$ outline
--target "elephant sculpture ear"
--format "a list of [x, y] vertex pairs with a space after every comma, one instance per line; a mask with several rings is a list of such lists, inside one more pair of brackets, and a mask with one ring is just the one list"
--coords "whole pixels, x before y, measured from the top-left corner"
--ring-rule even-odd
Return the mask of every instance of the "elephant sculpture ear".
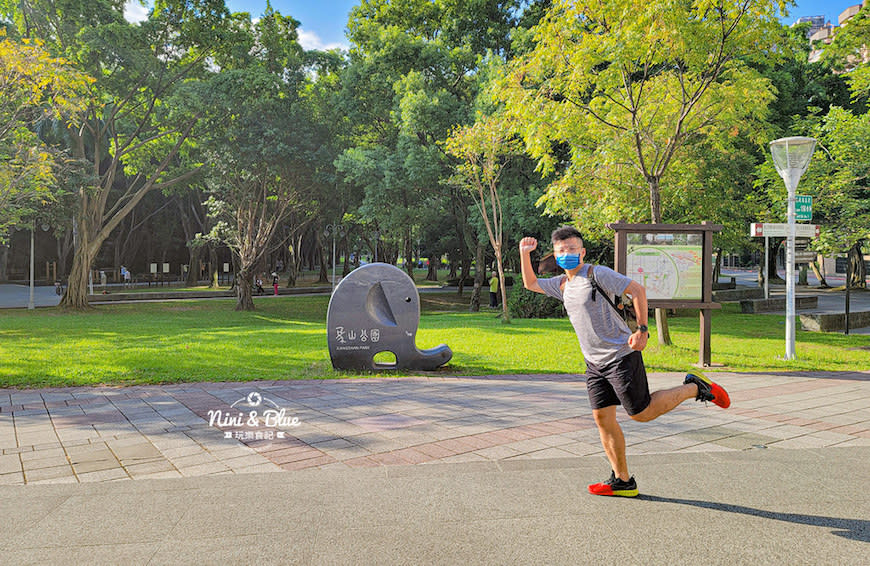
[[397, 327], [397, 321], [384, 291], [382, 284], [378, 282], [371, 287], [368, 293], [366, 301], [366, 309], [369, 315], [383, 325]]

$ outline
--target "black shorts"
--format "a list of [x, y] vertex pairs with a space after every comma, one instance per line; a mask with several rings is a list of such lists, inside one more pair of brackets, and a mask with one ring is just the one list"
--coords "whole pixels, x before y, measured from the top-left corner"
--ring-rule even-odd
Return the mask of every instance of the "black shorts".
[[589, 400], [593, 410], [621, 404], [629, 415], [635, 415], [646, 409], [650, 403], [650, 395], [644, 363], [640, 351], [635, 351], [609, 364], [598, 366], [587, 362], [586, 382]]

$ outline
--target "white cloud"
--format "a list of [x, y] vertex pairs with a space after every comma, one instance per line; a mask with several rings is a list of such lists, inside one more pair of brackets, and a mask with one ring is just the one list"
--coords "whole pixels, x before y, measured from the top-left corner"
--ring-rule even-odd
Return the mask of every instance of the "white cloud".
[[141, 22], [147, 19], [149, 8], [147, 6], [143, 6], [138, 0], [128, 0], [125, 5], [124, 10], [124, 17], [128, 22], [135, 23]]
[[301, 46], [306, 50], [329, 50], [338, 48], [339, 49], [347, 50], [348, 46], [344, 44], [335, 42], [326, 44], [318, 35], [316, 32], [311, 32], [300, 28], [297, 30], [298, 34], [298, 40]]

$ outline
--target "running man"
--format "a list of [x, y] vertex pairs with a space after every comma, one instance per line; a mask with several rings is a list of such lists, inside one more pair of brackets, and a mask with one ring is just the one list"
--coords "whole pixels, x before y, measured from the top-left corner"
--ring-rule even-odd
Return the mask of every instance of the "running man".
[[524, 237], [519, 244], [523, 282], [526, 289], [562, 300], [577, 336], [587, 366], [586, 377], [588, 396], [604, 450], [612, 468], [611, 477], [606, 481], [589, 485], [589, 492], [596, 495], [634, 497], [638, 495], [637, 483], [628, 471], [625, 439], [617, 418], [616, 407], [621, 404], [632, 419], [641, 422], [648, 422], [672, 410], [686, 400], [710, 401], [724, 409], [730, 405], [729, 396], [723, 388], [701, 375], [687, 374], [683, 385], [650, 393], [641, 352], [646, 346], [649, 334], [647, 325], [648, 307], [645, 288], [635, 281], [604, 266], [596, 265], [593, 270], [594, 281], [611, 297], [626, 294], [631, 297], [637, 318], [638, 328], [634, 333], [605, 297], [596, 297], [587, 271], [593, 267], [583, 262], [586, 253], [580, 232], [574, 227], [566, 226], [553, 231], [551, 238], [556, 262], [566, 273], [552, 278], [538, 279], [532, 267], [530, 255], [538, 246], [536, 238]]

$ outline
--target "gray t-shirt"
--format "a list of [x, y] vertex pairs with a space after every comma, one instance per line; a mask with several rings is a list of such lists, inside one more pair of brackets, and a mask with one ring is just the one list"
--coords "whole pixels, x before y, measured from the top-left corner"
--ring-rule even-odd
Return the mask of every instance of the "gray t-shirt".
[[[632, 332], [625, 322], [603, 296], [597, 293], [594, 302], [591, 298], [593, 288], [587, 277], [589, 265], [585, 264], [571, 281], [565, 274], [551, 278], [538, 279], [538, 284], [547, 295], [563, 301], [568, 315], [577, 335], [583, 355], [586, 361], [598, 366], [607, 364], [632, 353], [627, 341]], [[605, 266], [595, 265], [594, 270], [595, 279], [600, 287], [607, 292], [611, 299], [616, 295], [623, 295], [631, 279]], [[565, 281], [564, 293], [560, 286]]]

